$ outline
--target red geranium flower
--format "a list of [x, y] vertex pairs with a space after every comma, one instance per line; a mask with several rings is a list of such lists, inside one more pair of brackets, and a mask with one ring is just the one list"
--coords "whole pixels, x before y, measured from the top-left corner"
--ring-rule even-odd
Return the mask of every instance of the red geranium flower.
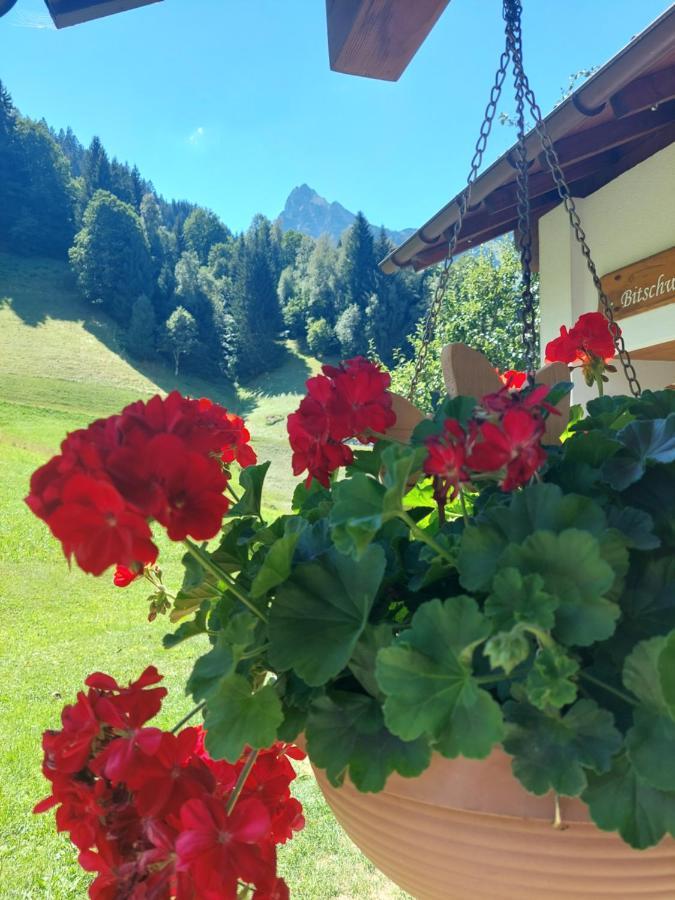
[[434, 494], [437, 502], [444, 504], [448, 498], [452, 500], [458, 495], [461, 484], [469, 480], [469, 474], [466, 468], [466, 434], [457, 420], [447, 419], [444, 424], [443, 432], [439, 435], [435, 435], [426, 440], [427, 454], [423, 468], [425, 473], [434, 477], [435, 490]]
[[564, 325], [560, 328], [560, 336], [547, 344], [545, 354], [547, 362], [559, 361], [571, 365], [577, 363], [581, 366], [587, 384], [591, 386], [594, 382], [601, 386], [604, 372], [615, 370], [609, 363], [614, 358], [616, 350], [607, 318], [600, 311], [581, 315], [569, 333]]
[[268, 875], [265, 864], [256, 846], [268, 836], [270, 825], [269, 815], [262, 802], [255, 800], [244, 800], [237, 803], [231, 815], [227, 814], [223, 803], [208, 797], [187, 801], [180, 810], [181, 831], [176, 843], [177, 869], [191, 873], [198, 896], [205, 898], [236, 898], [238, 880], [254, 884], [265, 880]]
[[540, 442], [544, 427], [544, 421], [523, 409], [513, 409], [506, 412], [501, 423], [501, 427], [491, 422], [485, 422], [474, 427], [474, 443], [467, 461], [470, 467], [479, 472], [494, 472], [505, 468], [505, 474], [501, 484], [502, 490], [509, 491], [526, 483], [547, 458]]
[[66, 557], [74, 556], [81, 569], [98, 576], [111, 565], [120, 564], [129, 566], [139, 561], [154, 562], [157, 556], [157, 549], [151, 540], [151, 531], [145, 519], [126, 505], [124, 499], [110, 483], [79, 474], [71, 477], [64, 486], [61, 498], [62, 503], [48, 518], [48, 524], [54, 536], [61, 540]]
[[507, 389], [512, 390], [519, 390], [526, 384], [527, 378], [527, 373], [511, 369], [498, 374], [500, 379]]

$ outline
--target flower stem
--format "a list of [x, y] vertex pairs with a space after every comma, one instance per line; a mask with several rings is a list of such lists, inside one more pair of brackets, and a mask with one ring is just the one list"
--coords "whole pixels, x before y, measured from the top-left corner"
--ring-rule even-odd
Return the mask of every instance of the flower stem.
[[627, 694], [620, 690], [615, 688], [585, 671], [580, 671], [580, 677], [593, 684], [604, 689], [606, 691], [613, 694], [625, 702], [633, 706], [639, 706], [638, 702]]
[[251, 749], [244, 765], [240, 773], [227, 803], [226, 811], [229, 816], [234, 808], [246, 781], [258, 757], [259, 751]]
[[462, 489], [460, 485], [459, 492], [459, 496], [462, 512], [463, 519], [465, 525], [469, 525], [469, 521], [464, 494]]
[[258, 618], [265, 623], [267, 623], [267, 618], [262, 611], [258, 609], [250, 598], [243, 592], [230, 575], [219, 568], [212, 560], [209, 555], [189, 539], [185, 539], [183, 542], [189, 552], [200, 564], [203, 568], [218, 580], [224, 582], [232, 593]]
[[598, 393], [599, 397], [603, 397], [604, 393], [604, 386], [603, 384], [601, 375], [600, 375], [596, 377], [596, 382], [598, 389]]
[[171, 733], [174, 734], [181, 728], [195, 715], [205, 706], [205, 702], [201, 702], [201, 703], [197, 705], [185, 716], [171, 729]]
[[425, 543], [434, 550], [437, 555], [444, 559], [454, 567], [455, 561], [452, 556], [427, 533], [423, 529], [419, 528], [412, 518], [404, 511], [400, 510], [397, 515], [407, 526], [413, 535], [419, 540]]

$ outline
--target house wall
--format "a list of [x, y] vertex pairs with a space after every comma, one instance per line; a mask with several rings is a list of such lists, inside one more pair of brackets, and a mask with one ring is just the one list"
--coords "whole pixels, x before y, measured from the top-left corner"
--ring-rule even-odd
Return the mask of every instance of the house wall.
[[[575, 201], [599, 276], [675, 246], [675, 144], [671, 144], [589, 196]], [[541, 327], [542, 356], [547, 342], [558, 335], [562, 323], [570, 327], [582, 313], [598, 309], [597, 293], [563, 207], [558, 206], [539, 220]], [[624, 318], [620, 322], [628, 352], [675, 340], [675, 303]], [[634, 365], [643, 388], [660, 389], [675, 382], [675, 361], [655, 361], [635, 360]], [[574, 376], [574, 402], [584, 402], [597, 394], [596, 389], [587, 387], [577, 372]], [[627, 384], [620, 370], [606, 386], [607, 393], [627, 393]]]

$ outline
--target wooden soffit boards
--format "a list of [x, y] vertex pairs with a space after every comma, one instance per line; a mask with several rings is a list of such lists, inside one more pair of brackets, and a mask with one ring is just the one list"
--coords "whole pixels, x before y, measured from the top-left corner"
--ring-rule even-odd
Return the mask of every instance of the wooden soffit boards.
[[46, 0], [49, 12], [57, 28], [63, 28], [86, 22], [94, 19], [111, 15], [154, 3], [162, 0]]
[[631, 358], [635, 360], [656, 361], [670, 361], [675, 362], [675, 339], [636, 350], [630, 350]]
[[601, 279], [603, 290], [612, 304], [615, 318], [621, 319], [663, 306], [675, 303], [675, 247], [674, 247], [604, 275]]
[[397, 81], [448, 4], [449, 0], [326, 0], [326, 13], [330, 66], [333, 71], [383, 80]]

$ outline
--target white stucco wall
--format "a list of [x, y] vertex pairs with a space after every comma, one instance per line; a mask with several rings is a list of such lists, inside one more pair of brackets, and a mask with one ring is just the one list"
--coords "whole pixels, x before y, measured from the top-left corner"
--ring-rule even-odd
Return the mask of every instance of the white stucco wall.
[[[600, 276], [675, 246], [675, 143], [659, 152], [587, 197], [575, 201], [598, 272]], [[571, 326], [581, 313], [598, 310], [597, 294], [563, 207], [559, 206], [539, 220], [539, 234], [542, 355], [547, 342], [558, 335], [561, 324]], [[619, 321], [628, 351], [643, 348], [675, 339], [675, 303], [640, 313]], [[675, 382], [675, 362], [635, 360], [635, 367], [643, 388], [659, 389]], [[575, 375], [574, 402], [583, 402], [597, 394], [595, 388], [590, 389]], [[607, 393], [627, 393], [627, 384], [620, 371], [606, 387]]]

